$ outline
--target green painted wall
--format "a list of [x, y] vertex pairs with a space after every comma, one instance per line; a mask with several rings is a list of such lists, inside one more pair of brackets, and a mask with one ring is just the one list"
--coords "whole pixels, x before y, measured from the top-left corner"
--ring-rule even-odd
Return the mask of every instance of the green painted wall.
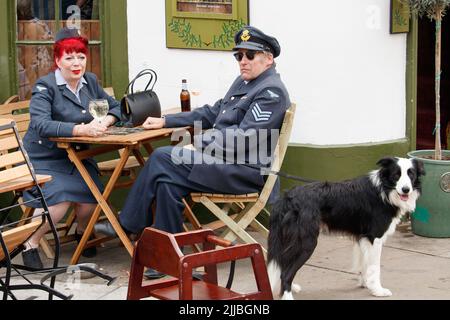
[[10, 97], [15, 90], [12, 88], [12, 84], [15, 82], [13, 56], [12, 48], [9, 44], [13, 35], [13, 30], [9, 27], [12, 25], [11, 20], [11, 15], [8, 14], [10, 10], [10, 6], [11, 2], [3, 0], [0, 3], [0, 104], [9, 97]]
[[[283, 163], [282, 171], [290, 174], [321, 181], [325, 180], [334, 181], [355, 177], [366, 173], [376, 168], [376, 162], [384, 156], [405, 156], [409, 149], [409, 143], [407, 139], [378, 144], [331, 146], [291, 145], [288, 150]], [[299, 184], [297, 181], [289, 180], [282, 178], [282, 190]]]
[[[128, 54], [128, 39], [127, 16], [127, 0], [106, 0], [104, 7], [102, 20], [104, 23], [103, 29], [105, 33], [104, 42], [105, 40], [105, 49], [108, 53], [105, 57], [104, 69], [105, 87], [112, 86], [114, 87], [116, 98], [120, 99], [125, 91], [129, 81]], [[110, 72], [106, 72], [105, 68], [109, 68]]]

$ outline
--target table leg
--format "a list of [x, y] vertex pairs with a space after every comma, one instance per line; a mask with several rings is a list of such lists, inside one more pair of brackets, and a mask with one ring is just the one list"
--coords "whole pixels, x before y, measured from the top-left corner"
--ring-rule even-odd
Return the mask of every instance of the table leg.
[[144, 167], [145, 165], [145, 161], [144, 157], [143, 157], [141, 152], [137, 149], [133, 149], [132, 151], [135, 157], [141, 166]]
[[72, 147], [65, 150], [67, 151], [70, 159], [75, 165], [92, 192], [98, 203], [98, 204], [91, 217], [87, 227], [71, 260], [71, 264], [76, 264], [93, 230], [93, 228], [99, 217], [102, 209], [130, 255], [132, 257], [134, 248], [131, 242], [121, 227], [114, 214], [106, 201], [110, 195], [117, 180], [129, 157], [130, 153], [129, 147], [126, 147], [120, 158], [119, 162], [105, 188], [104, 194], [102, 195], [92, 178]]

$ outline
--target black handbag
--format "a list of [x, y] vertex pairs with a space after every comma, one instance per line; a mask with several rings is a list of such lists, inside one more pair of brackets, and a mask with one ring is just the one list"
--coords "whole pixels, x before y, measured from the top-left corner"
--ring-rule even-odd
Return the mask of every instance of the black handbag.
[[[157, 76], [156, 72], [150, 69], [144, 69], [129, 83], [124, 96], [121, 101], [121, 108], [122, 120], [126, 126], [132, 126], [134, 127], [142, 125], [148, 117], [161, 117], [161, 107], [159, 99], [157, 95], [153, 90], [157, 80]], [[135, 93], [134, 90], [134, 83], [140, 78], [147, 75], [151, 77], [144, 91]]]

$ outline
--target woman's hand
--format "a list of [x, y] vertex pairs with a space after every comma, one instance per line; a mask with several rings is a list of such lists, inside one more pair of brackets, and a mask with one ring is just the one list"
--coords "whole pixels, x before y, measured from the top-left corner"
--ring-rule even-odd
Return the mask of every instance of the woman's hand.
[[160, 118], [150, 117], [146, 119], [147, 120], [143, 123], [143, 127], [146, 129], [160, 129], [164, 127], [165, 125], [165, 118]]
[[98, 121], [94, 119], [93, 121], [86, 125], [84, 124], [80, 125], [76, 125], [74, 128], [73, 135], [75, 136], [79, 136], [96, 137], [101, 136], [106, 132], [107, 128], [107, 127], [104, 123], [98, 122]]

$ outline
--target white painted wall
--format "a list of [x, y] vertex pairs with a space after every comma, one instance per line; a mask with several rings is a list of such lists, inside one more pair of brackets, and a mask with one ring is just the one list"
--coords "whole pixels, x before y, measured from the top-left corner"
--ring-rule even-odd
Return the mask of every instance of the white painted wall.
[[[292, 1], [250, 0], [250, 23], [268, 33], [277, 37], [282, 47], [281, 56], [277, 59], [278, 69], [290, 93], [292, 101], [297, 102], [298, 108], [291, 142], [296, 143], [322, 145], [334, 145], [379, 142], [403, 138], [405, 134], [406, 101], [405, 92], [406, 50], [406, 34], [389, 35], [389, 0], [352, 0]], [[224, 95], [239, 71], [236, 63], [230, 52], [168, 49], [165, 44], [165, 1], [128, 0], [129, 65], [131, 78], [143, 67], [155, 68], [160, 78], [155, 88], [165, 109], [178, 105], [182, 78], [187, 78], [190, 91], [197, 91], [201, 95], [192, 98], [193, 106], [213, 103]]]

